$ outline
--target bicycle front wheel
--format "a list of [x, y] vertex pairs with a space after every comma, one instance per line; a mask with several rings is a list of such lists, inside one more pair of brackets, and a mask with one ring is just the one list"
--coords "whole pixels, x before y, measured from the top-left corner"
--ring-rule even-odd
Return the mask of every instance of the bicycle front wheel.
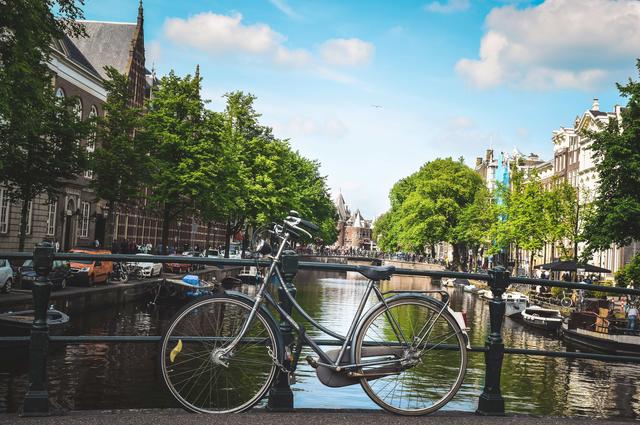
[[[365, 318], [354, 345], [354, 361], [361, 366], [358, 371], [370, 376], [361, 378], [361, 386], [373, 401], [383, 408], [394, 413], [405, 415], [421, 415], [431, 413], [439, 409], [452, 399], [462, 384], [467, 364], [467, 354], [465, 341], [462, 330], [450, 313], [446, 310], [442, 311], [442, 306], [439, 302], [425, 298], [412, 297], [398, 299], [387, 303], [388, 307], [381, 305]], [[365, 365], [368, 363], [390, 359], [405, 359], [404, 364], [400, 361], [384, 365]]]
[[217, 296], [193, 302], [177, 313], [162, 339], [160, 360], [163, 379], [170, 392], [182, 406], [191, 411], [199, 413], [232, 413], [247, 410], [257, 403], [268, 391], [277, 373], [276, 361], [282, 362], [282, 348], [278, 338], [278, 330], [270, 316], [259, 309], [244, 337], [229, 355], [222, 359], [219, 355], [240, 332], [246, 321], [253, 306], [252, 302], [232, 297]]

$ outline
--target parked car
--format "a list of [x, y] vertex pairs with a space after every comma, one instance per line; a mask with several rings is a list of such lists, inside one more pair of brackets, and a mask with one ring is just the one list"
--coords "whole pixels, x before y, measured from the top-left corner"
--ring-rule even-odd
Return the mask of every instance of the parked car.
[[[184, 256], [197, 257], [202, 258], [204, 257], [203, 253], [196, 251], [186, 251], [181, 254]], [[198, 269], [202, 269], [206, 266], [203, 264], [192, 264], [192, 269], [196, 270]]]
[[[160, 276], [162, 273], [163, 267], [162, 263], [145, 262], [142, 258], [141, 261], [128, 263], [128, 266], [138, 267], [140, 269], [140, 273], [143, 277], [147, 277]], [[139, 253], [138, 252], [137, 256], [151, 256], [151, 254]]]
[[0, 290], [4, 293], [8, 293], [11, 289], [13, 284], [14, 274], [13, 269], [10, 263], [7, 259], [0, 259]]
[[[49, 273], [48, 277], [54, 288], [60, 289], [64, 289], [70, 276], [70, 265], [68, 261], [54, 260], [51, 272]], [[31, 289], [35, 280], [36, 280], [37, 275], [34, 269], [32, 260], [26, 260], [19, 269], [20, 283], [21, 289]]]
[[[71, 273], [67, 283], [92, 286], [97, 283], [108, 283], [108, 277], [112, 270], [113, 266], [112, 261], [90, 260], [74, 260], [70, 261], [70, 269]], [[111, 254], [111, 251], [101, 250], [79, 249], [72, 249], [69, 253], [98, 254]]]
[[211, 249], [206, 251], [206, 257], [209, 258], [218, 258], [221, 256], [219, 251]]
[[[176, 273], [180, 273], [187, 272], [191, 270], [191, 264], [188, 263], [168, 262], [164, 264], [164, 268], [167, 272]], [[169, 256], [179, 256], [181, 255], [173, 254]]]

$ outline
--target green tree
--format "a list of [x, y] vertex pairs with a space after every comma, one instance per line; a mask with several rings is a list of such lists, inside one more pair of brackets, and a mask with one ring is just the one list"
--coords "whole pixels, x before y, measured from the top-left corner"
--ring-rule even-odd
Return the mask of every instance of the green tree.
[[[600, 180], [594, 203], [594, 210], [585, 227], [585, 234], [587, 241], [585, 257], [590, 257], [594, 251], [608, 249], [612, 243], [622, 246], [628, 245], [633, 240], [640, 239], [640, 185], [637, 180], [640, 175], [640, 81], [629, 80], [626, 85], [616, 84], [621, 96], [628, 99], [627, 106], [621, 110], [621, 122], [614, 118], [610, 119], [607, 125], [597, 131], [588, 132], [586, 136], [592, 139], [591, 151]], [[640, 75], [640, 58], [636, 63]]]
[[0, 26], [2, 33], [0, 40], [0, 184], [6, 185], [12, 198], [21, 202], [19, 249], [24, 250], [29, 203], [38, 195], [44, 193], [53, 198], [66, 181], [74, 178], [85, 167], [85, 152], [80, 142], [86, 134], [86, 125], [78, 119], [72, 108], [73, 99], [61, 100], [55, 97], [52, 85], [53, 75], [47, 64], [51, 53], [51, 43], [62, 38], [65, 33], [78, 36], [83, 34], [83, 27], [75, 21], [83, 16], [77, 1], [67, 0], [49, 1], [17, 0], [0, 3]]
[[467, 235], [460, 231], [459, 226], [463, 211], [472, 205], [478, 192], [486, 190], [480, 176], [464, 164], [461, 160], [455, 161], [448, 158], [435, 160], [425, 164], [420, 170], [395, 184], [390, 193], [391, 209], [386, 213], [380, 225], [382, 229], [375, 231], [384, 233], [383, 245], [387, 248], [396, 247], [404, 250], [422, 253], [425, 249], [441, 241], [450, 242], [453, 247], [453, 267], [462, 268], [467, 249]]
[[206, 199], [212, 190], [218, 189], [217, 182], [220, 176], [218, 172], [226, 160], [220, 157], [221, 145], [215, 125], [211, 125], [212, 115], [203, 108], [205, 103], [200, 96], [200, 87], [201, 79], [198, 75], [181, 78], [172, 73], [162, 78], [148, 106], [148, 111], [144, 118], [144, 125], [153, 144], [148, 158], [150, 166], [150, 185], [152, 192], [150, 198], [158, 207], [163, 218], [162, 241], [164, 252], [167, 250], [170, 225], [180, 218], [193, 217], [197, 210], [197, 199]]
[[103, 106], [105, 115], [96, 120], [95, 137], [98, 143], [92, 158], [91, 167], [95, 173], [95, 178], [91, 183], [98, 199], [104, 199], [107, 204], [108, 214], [106, 222], [105, 246], [110, 247], [112, 241], [115, 210], [122, 204], [133, 201], [139, 196], [142, 185], [146, 180], [148, 168], [147, 159], [148, 147], [141, 129], [142, 114], [139, 108], [132, 107], [130, 103], [129, 78], [111, 67], [106, 67], [108, 79], [103, 82], [107, 93], [107, 99]]

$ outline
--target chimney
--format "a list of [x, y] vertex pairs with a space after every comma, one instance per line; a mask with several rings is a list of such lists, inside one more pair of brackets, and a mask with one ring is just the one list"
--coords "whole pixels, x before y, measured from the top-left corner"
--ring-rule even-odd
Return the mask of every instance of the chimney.
[[486, 152], [486, 160], [487, 162], [491, 162], [493, 159], [493, 150], [491, 149], [487, 149]]
[[599, 102], [598, 98], [594, 98], [593, 100], [593, 104], [592, 105], [591, 110], [595, 111], [599, 111]]
[[476, 166], [480, 166], [482, 163], [482, 157], [477, 157], [476, 160]]

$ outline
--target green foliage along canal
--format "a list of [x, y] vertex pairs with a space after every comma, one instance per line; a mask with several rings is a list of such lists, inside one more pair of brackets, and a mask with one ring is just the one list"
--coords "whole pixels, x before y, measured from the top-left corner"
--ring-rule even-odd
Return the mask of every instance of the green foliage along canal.
[[[639, 365], [609, 364], [595, 361], [506, 355], [503, 368], [502, 387], [508, 412], [537, 414], [542, 415], [640, 418], [640, 387], [637, 382], [640, 371]], [[52, 352], [49, 365], [50, 392], [53, 399], [66, 409], [152, 408], [175, 406], [173, 401], [165, 392], [160, 383], [157, 356], [157, 344], [100, 344], [61, 345]], [[335, 274], [302, 271], [297, 278], [298, 299], [311, 315], [320, 319], [321, 323], [344, 334], [366, 283], [357, 273]], [[68, 334], [113, 335], [158, 335], [178, 306], [162, 305], [155, 309], [148, 309], [145, 304], [128, 304], [116, 309], [98, 311], [82, 317], [72, 317], [73, 326]], [[296, 407], [323, 408], [377, 408], [358, 385], [341, 388], [328, 388], [319, 383], [312, 368], [301, 362], [294, 390]], [[27, 350], [1, 349], [0, 354], [0, 411], [18, 411], [27, 388]], [[483, 345], [487, 332], [488, 304], [473, 295], [450, 289], [454, 309], [466, 311], [471, 328], [470, 335], [472, 345]], [[484, 355], [472, 352], [463, 388], [444, 409], [474, 411], [484, 378]], [[555, 337], [526, 329], [509, 319], [505, 319], [504, 338], [506, 346], [534, 349], [562, 350], [573, 349]], [[396, 289], [421, 289], [429, 287], [428, 278], [395, 277], [390, 284]], [[253, 287], [244, 287], [249, 293]]]

